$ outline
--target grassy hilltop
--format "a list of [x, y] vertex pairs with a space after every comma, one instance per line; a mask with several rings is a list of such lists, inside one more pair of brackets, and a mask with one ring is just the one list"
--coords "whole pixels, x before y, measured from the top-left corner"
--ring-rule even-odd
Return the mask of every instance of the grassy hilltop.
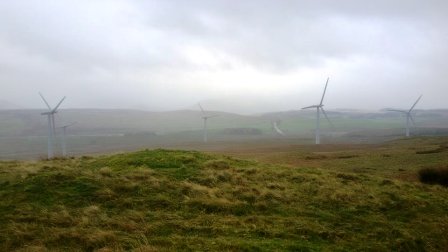
[[438, 185], [426, 185], [418, 181], [418, 170], [427, 167], [446, 167], [448, 163], [448, 138], [414, 138], [377, 145], [337, 145], [305, 146], [293, 145], [271, 148], [250, 148], [225, 155], [208, 153], [156, 149], [105, 156], [30, 162], [12, 161], [0, 161], [0, 251], [119, 251], [124, 250], [147, 251], [203, 250], [226, 251], [343, 251], [349, 250], [376, 251], [446, 251], [448, 247], [448, 188]]

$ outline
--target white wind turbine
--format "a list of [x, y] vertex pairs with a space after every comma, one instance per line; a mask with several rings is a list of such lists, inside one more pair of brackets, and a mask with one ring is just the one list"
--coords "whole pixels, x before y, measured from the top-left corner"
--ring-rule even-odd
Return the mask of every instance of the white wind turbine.
[[285, 136], [284, 132], [279, 128], [279, 124], [281, 123], [281, 120], [273, 120], [272, 122], [271, 120], [272, 126], [273, 131], [274, 131], [278, 134], [282, 136]]
[[405, 133], [406, 137], [409, 137], [410, 135], [410, 120], [415, 126], [415, 122], [413, 118], [411, 113], [412, 111], [419, 101], [421, 99], [422, 95], [420, 95], [411, 108], [407, 111], [406, 110], [402, 110], [388, 109], [388, 111], [391, 111], [403, 113], [406, 115], [406, 129]]
[[203, 127], [203, 141], [206, 142], [207, 142], [207, 120], [210, 118], [216, 117], [220, 115], [206, 115], [206, 114], [200, 103], [198, 103], [199, 106], [202, 112], [202, 118], [204, 122]]
[[55, 129], [55, 125], [54, 114], [58, 112], [57, 111], [58, 108], [64, 100], [65, 96], [61, 99], [59, 103], [53, 108], [50, 107], [50, 106], [42, 94], [39, 91], [39, 94], [46, 105], [48, 109], [48, 111], [40, 114], [43, 115], [47, 115], [48, 123], [48, 159], [50, 159], [54, 157], [54, 143]]
[[315, 138], [315, 142], [316, 144], [320, 144], [320, 112], [321, 110], [327, 120], [331, 126], [333, 126], [326, 113], [324, 109], [323, 108], [323, 102], [325, 95], [329, 79], [328, 77], [327, 79], [324, 91], [320, 102], [318, 105], [314, 105], [302, 108], [303, 109], [316, 108], [316, 119]]
[[67, 124], [63, 126], [59, 127], [62, 129], [62, 138], [61, 142], [62, 146], [62, 153], [63, 157], [65, 157], [67, 156], [66, 139], [66, 132], [67, 128], [76, 124], [76, 122], [74, 122], [70, 124]]

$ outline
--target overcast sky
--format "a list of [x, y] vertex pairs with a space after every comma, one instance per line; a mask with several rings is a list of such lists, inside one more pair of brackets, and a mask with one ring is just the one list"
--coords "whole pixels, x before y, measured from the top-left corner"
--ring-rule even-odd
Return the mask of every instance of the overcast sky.
[[154, 110], [192, 109], [200, 101], [208, 109], [247, 113], [282, 110], [291, 110], [318, 103], [327, 77], [330, 78], [325, 104], [328, 109], [342, 108], [377, 109], [387, 107], [408, 108], [420, 94], [424, 95], [418, 108], [448, 108], [448, 83], [448, 1], [438, 0], [315, 1], [285, 0], [255, 0], [251, 1], [221, 0], [162, 0], [158, 1], [136, 0], [1, 0], [0, 8], [0, 103], [12, 103], [23, 108], [45, 108], [37, 92], [42, 92], [53, 105], [63, 96], [67, 96], [62, 108], [132, 108]]

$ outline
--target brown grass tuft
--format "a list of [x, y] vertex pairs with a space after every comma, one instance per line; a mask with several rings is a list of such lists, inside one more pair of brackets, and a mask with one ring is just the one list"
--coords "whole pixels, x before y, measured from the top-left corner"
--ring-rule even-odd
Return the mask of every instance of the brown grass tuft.
[[227, 161], [223, 160], [210, 160], [204, 163], [204, 165], [205, 168], [217, 169], [219, 170], [224, 169], [228, 169], [230, 168], [230, 164]]

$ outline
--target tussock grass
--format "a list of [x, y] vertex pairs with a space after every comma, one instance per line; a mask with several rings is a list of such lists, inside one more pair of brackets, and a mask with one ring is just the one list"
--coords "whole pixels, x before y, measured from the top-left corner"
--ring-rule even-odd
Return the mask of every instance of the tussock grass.
[[422, 183], [431, 184], [439, 184], [448, 187], [448, 165], [447, 167], [431, 168], [422, 168], [419, 172], [419, 178]]
[[[29, 162], [0, 162], [0, 251], [177, 251], [182, 250], [205, 251], [342, 251], [350, 250], [393, 251], [442, 251], [448, 248], [446, 233], [448, 229], [448, 188], [427, 185], [400, 176], [416, 173], [423, 163], [436, 165], [447, 160], [441, 152], [430, 155], [417, 155], [412, 147], [419, 143], [430, 145], [439, 144], [438, 139], [393, 142], [376, 150], [358, 150], [333, 153], [327, 150], [324, 158], [310, 150], [292, 155], [285, 153], [275, 157], [276, 162], [256, 162], [192, 151], [150, 150], [91, 158], [87, 157]], [[288, 158], [284, 160], [286, 165], [277, 162], [283, 157], [298, 159], [293, 166]], [[412, 166], [403, 166], [403, 160], [411, 161]], [[309, 160], [307, 156], [319, 157]], [[385, 152], [390, 156], [384, 159]]]
[[416, 154], [427, 154], [440, 153], [448, 150], [448, 149], [444, 148], [440, 148], [440, 147], [438, 148], [427, 150], [416, 151]]

